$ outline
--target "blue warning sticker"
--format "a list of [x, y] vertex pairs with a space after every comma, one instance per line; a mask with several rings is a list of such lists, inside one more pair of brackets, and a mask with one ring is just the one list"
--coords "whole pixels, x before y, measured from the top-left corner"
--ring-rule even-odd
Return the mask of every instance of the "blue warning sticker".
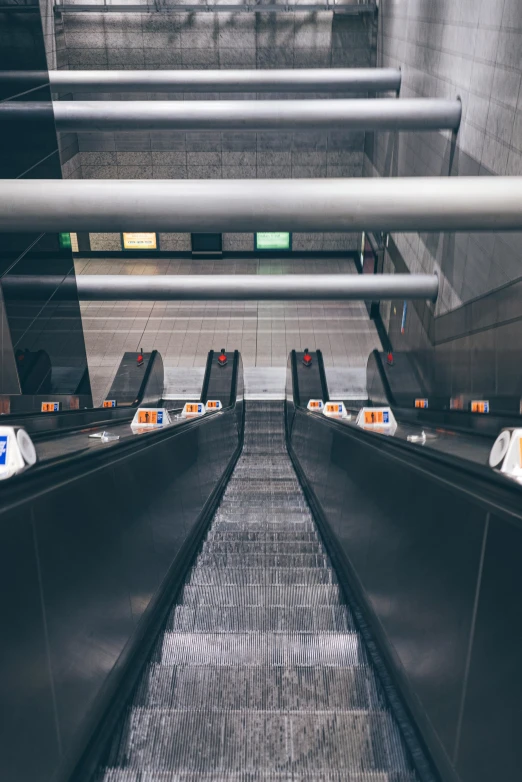
[[389, 412], [387, 411], [383, 411], [383, 423], [388, 424], [389, 422]]
[[157, 422], [158, 424], [162, 424], [163, 422], [163, 411], [159, 410], [157, 414]]
[[0, 436], [0, 465], [5, 465], [6, 463], [7, 448], [7, 444], [8, 436]]

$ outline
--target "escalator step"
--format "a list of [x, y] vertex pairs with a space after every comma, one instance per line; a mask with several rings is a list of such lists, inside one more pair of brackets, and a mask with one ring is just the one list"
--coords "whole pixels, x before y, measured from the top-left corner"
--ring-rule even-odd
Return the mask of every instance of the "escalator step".
[[311, 585], [337, 584], [337, 579], [334, 572], [331, 568], [320, 569], [316, 568], [291, 568], [281, 567], [277, 568], [247, 567], [233, 570], [207, 566], [203, 568], [193, 568], [189, 575], [187, 583], [191, 585], [199, 584], [204, 585]]
[[235, 554], [213, 554], [209, 552], [202, 552], [196, 560], [196, 566], [201, 567], [230, 568], [280, 568], [328, 568], [328, 560], [325, 554], [274, 554], [248, 553], [243, 555]]
[[383, 699], [378, 692], [372, 672], [367, 666], [344, 668], [279, 667], [170, 666], [150, 665], [134, 698], [133, 705], [149, 708], [229, 710], [247, 710], [298, 711], [302, 709], [315, 711], [378, 710], [383, 709]]
[[317, 773], [332, 768], [349, 771], [406, 771], [404, 759], [396, 749], [400, 744], [400, 736], [388, 712], [361, 710], [337, 712], [305, 711], [281, 713], [266, 711], [228, 711], [148, 709], [136, 708], [131, 712], [127, 728], [120, 743], [118, 755], [119, 765], [143, 769], [212, 772], [219, 778], [220, 770], [253, 771], [260, 767], [267, 770]]
[[[297, 777], [291, 772], [276, 772], [269, 771], [237, 772], [219, 771], [219, 782], [416, 782], [416, 776], [411, 772], [388, 773], [384, 772], [361, 772], [331, 771], [322, 771], [317, 774], [309, 772], [301, 773]], [[216, 776], [214, 772], [195, 772], [147, 771], [143, 772], [132, 769], [110, 769], [105, 770], [96, 782], [216, 782]]]
[[325, 554], [323, 547], [318, 541], [297, 541], [293, 540], [279, 541], [250, 541], [242, 539], [223, 541], [218, 541], [214, 539], [210, 539], [205, 542], [202, 551], [203, 553], [222, 554], [256, 554], [273, 555], [285, 553], [290, 554]]
[[352, 618], [345, 606], [301, 606], [285, 607], [219, 606], [213, 605], [192, 607], [178, 604], [172, 613], [167, 625], [168, 629], [174, 632], [183, 633], [289, 633], [297, 632], [312, 633], [334, 633], [351, 632], [355, 630]]
[[340, 601], [340, 592], [337, 585], [315, 585], [311, 587], [307, 585], [275, 586], [235, 586], [231, 585], [223, 586], [217, 585], [209, 586], [185, 585], [178, 601], [185, 606], [200, 606], [209, 605], [230, 606], [296, 606], [339, 605]]
[[305, 666], [346, 667], [368, 664], [366, 653], [357, 633], [331, 633], [320, 635], [313, 633], [275, 633], [271, 634], [237, 633], [217, 633], [211, 634], [166, 632], [163, 638], [160, 663], [170, 665], [279, 666]]
[[240, 530], [228, 529], [222, 527], [212, 529], [207, 536], [206, 541], [214, 540], [215, 541], [242, 540], [254, 542], [259, 541], [263, 543], [267, 542], [298, 541], [310, 542], [319, 541], [317, 534], [313, 531], [301, 531], [297, 529], [276, 531], [252, 529]]

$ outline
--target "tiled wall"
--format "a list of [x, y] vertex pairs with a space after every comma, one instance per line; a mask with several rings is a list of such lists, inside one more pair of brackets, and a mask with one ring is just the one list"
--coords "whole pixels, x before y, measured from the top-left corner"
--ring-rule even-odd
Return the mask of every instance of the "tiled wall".
[[[297, 12], [285, 13], [133, 13], [63, 14], [63, 47], [58, 52], [58, 66], [72, 69], [165, 68], [200, 69], [333, 67], [374, 65], [376, 27], [369, 16], [335, 16], [329, 12], [309, 13]], [[364, 133], [343, 131], [286, 133], [268, 132], [161, 132], [147, 133], [78, 133], [79, 153], [64, 162], [64, 176], [88, 178], [241, 178], [284, 178], [361, 176], [363, 163]], [[356, 249], [358, 237], [348, 234], [316, 235], [302, 234], [294, 238], [294, 249], [323, 250]], [[199, 100], [298, 97], [303, 95], [141, 94], [91, 97], [95, 98]], [[230, 234], [224, 236], [224, 249], [241, 251], [253, 249], [253, 235]], [[162, 240], [161, 246], [170, 249], [184, 248], [188, 241], [177, 236]], [[93, 242], [98, 249], [109, 249], [110, 239], [104, 248], [98, 236]], [[77, 94], [76, 98], [89, 99], [91, 95]]]
[[[401, 97], [462, 98], [463, 120], [455, 142], [450, 133], [366, 134], [364, 173], [371, 176], [522, 175], [522, 2], [516, 0], [381, 0], [380, 9], [377, 63], [384, 66], [401, 66], [403, 75]], [[436, 307], [416, 305], [418, 316], [409, 317], [405, 334], [401, 335], [392, 315], [390, 326], [397, 348], [418, 350], [429, 343], [428, 335], [435, 340], [439, 317], [511, 283], [522, 276], [522, 233], [475, 234], [433, 234], [393, 234], [393, 240], [402, 262], [412, 272], [441, 272], [441, 292]], [[500, 307], [495, 309], [497, 320], [482, 326], [469, 322], [469, 338], [455, 333], [454, 356], [447, 361], [455, 368], [454, 381], [461, 385], [470, 382], [471, 374], [458, 371], [468, 363], [463, 354], [481, 356], [481, 361], [490, 379], [485, 386], [500, 389], [497, 374], [508, 346], [494, 332], [506, 320]], [[518, 323], [519, 345], [522, 337], [522, 306], [510, 314]], [[387, 271], [398, 270], [391, 255], [387, 256]], [[446, 347], [450, 345], [452, 334], [446, 333]]]

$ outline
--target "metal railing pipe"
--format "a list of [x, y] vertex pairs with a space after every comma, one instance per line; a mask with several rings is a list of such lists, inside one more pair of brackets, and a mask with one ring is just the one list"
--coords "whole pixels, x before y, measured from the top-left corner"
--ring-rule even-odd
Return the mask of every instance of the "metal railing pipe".
[[228, 275], [78, 275], [75, 280], [46, 275], [36, 276], [22, 276], [10, 275], [1, 280], [5, 293], [10, 299], [30, 300], [33, 295], [40, 298], [47, 290], [58, 298], [66, 298], [70, 295], [76, 295], [76, 285], [80, 299], [88, 301], [132, 300], [353, 300], [426, 299], [434, 301], [437, 297], [439, 282], [437, 275], [404, 274], [378, 275], [335, 274], [291, 275]]
[[[197, 101], [57, 101], [53, 105], [57, 130], [65, 132], [88, 131], [123, 132], [165, 130], [195, 131], [202, 130], [276, 130], [287, 131], [340, 129], [370, 131], [422, 130], [457, 129], [461, 118], [461, 104], [460, 100], [414, 99], [399, 100], [393, 99], [326, 99], [321, 100]], [[49, 104], [17, 101], [0, 103], [0, 123], [23, 118], [29, 121], [48, 117]]]
[[49, 79], [52, 91], [103, 92], [244, 92], [353, 92], [357, 93], [399, 91], [401, 83], [401, 70], [392, 68], [326, 68], [312, 69], [300, 69], [212, 70], [104, 70], [49, 71]]
[[309, 179], [193, 180], [54, 180], [32, 179], [0, 180], [0, 231], [81, 231], [104, 232], [137, 231], [207, 232], [245, 232], [268, 231], [312, 232], [393, 231], [408, 232], [431, 231], [505, 231], [522, 229], [522, 177], [498, 177], [337, 178]]

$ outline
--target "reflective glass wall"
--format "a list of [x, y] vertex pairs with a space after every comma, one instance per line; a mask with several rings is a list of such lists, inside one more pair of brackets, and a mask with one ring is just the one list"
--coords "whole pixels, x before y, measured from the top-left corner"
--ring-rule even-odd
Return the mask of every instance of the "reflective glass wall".
[[[90, 404], [90, 387], [85, 346], [71, 249], [59, 234], [43, 234], [29, 231], [22, 234], [0, 234], [0, 280], [2, 297], [0, 303], [0, 394], [82, 394], [81, 405]], [[49, 85], [40, 10], [37, 0], [24, 5], [2, 6], [0, 17], [0, 101], [34, 101], [42, 105], [39, 120], [26, 121], [23, 117], [5, 123], [1, 129], [0, 162], [0, 179], [11, 178], [48, 179], [62, 177]], [[31, 279], [30, 293], [24, 292], [23, 282], [27, 278]], [[67, 296], [61, 296], [61, 288], [67, 288]]]

